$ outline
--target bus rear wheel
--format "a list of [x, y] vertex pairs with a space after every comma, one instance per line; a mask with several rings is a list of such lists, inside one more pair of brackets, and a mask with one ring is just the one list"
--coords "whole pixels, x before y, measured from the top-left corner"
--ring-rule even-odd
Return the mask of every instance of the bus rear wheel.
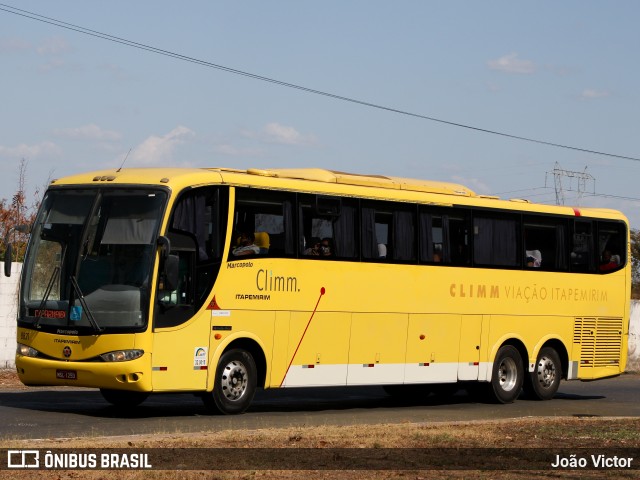
[[509, 345], [505, 345], [499, 349], [494, 362], [490, 386], [492, 395], [497, 402], [505, 404], [514, 402], [518, 397], [522, 388], [524, 372], [522, 359], [517, 349]]
[[108, 389], [102, 388], [100, 391], [104, 399], [111, 404], [119, 408], [130, 408], [135, 407], [142, 403], [150, 395], [146, 392], [142, 392]]
[[550, 400], [555, 394], [559, 387], [562, 375], [562, 371], [561, 362], [558, 354], [553, 348], [545, 347], [539, 352], [536, 363], [535, 370], [527, 376], [524, 387], [528, 396], [540, 400]]
[[210, 409], [223, 414], [238, 414], [244, 412], [250, 405], [255, 394], [257, 382], [257, 370], [254, 359], [249, 352], [241, 349], [234, 349], [226, 352], [221, 356], [216, 370], [213, 391], [203, 397], [205, 405]]

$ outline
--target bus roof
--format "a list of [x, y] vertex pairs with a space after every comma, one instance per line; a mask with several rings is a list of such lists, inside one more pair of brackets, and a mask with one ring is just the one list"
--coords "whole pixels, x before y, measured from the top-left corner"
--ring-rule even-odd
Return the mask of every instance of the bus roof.
[[[415, 199], [411, 192], [444, 195], [443, 204], [472, 204], [489, 208], [505, 208], [524, 211], [545, 211], [549, 213], [624, 219], [620, 211], [600, 208], [557, 206], [530, 203], [526, 200], [518, 199], [502, 200], [498, 197], [477, 194], [472, 190], [460, 184], [380, 175], [367, 175], [315, 168], [286, 169], [239, 169], [219, 167], [209, 168], [124, 168], [120, 170], [107, 170], [83, 173], [52, 181], [52, 185], [124, 184], [129, 185], [164, 185], [180, 190], [185, 187], [218, 183], [312, 191], [317, 190], [324, 193], [351, 194], [356, 192], [342, 192], [341, 186], [365, 187], [358, 195], [368, 195], [365, 191], [369, 187], [373, 197], [381, 196], [382, 191], [387, 190], [390, 197], [404, 197], [408, 195]], [[312, 187], [310, 183], [315, 183], [317, 187]], [[319, 184], [327, 185], [321, 188]]]
[[[460, 184], [376, 175], [368, 175], [349, 173], [315, 168], [293, 169], [250, 169], [244, 170], [228, 168], [207, 168], [201, 169], [181, 168], [134, 168], [128, 169], [90, 172], [54, 180], [52, 184], [109, 183], [127, 183], [158, 184], [167, 183], [180, 177], [196, 175], [202, 177], [203, 170], [216, 174], [219, 180], [226, 176], [244, 175], [258, 177], [266, 177], [348, 185], [444, 194], [471, 197], [476, 196], [475, 192]], [[206, 183], [213, 180], [201, 178], [198, 183]]]
[[[460, 184], [378, 175], [370, 175], [350, 173], [316, 168], [305, 168], [303, 169], [249, 169], [244, 172], [250, 175], [254, 175], [287, 179], [293, 179], [349, 185], [375, 187], [400, 190], [405, 190], [464, 196], [477, 196], [473, 191]], [[213, 169], [220, 171], [225, 171], [225, 169]]]

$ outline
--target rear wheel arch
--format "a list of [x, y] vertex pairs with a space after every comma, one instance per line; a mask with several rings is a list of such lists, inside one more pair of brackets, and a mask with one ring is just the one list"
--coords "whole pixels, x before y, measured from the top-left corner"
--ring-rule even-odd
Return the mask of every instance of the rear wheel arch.
[[495, 346], [495, 349], [492, 353], [492, 362], [494, 362], [501, 348], [505, 346], [511, 346], [517, 350], [522, 360], [525, 371], [528, 371], [529, 362], [528, 361], [529, 357], [528, 351], [523, 341], [517, 338], [508, 338], [501, 343]]

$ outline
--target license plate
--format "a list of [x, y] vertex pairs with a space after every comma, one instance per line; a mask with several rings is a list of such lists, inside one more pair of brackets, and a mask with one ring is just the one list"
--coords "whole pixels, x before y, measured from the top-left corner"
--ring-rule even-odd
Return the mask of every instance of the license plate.
[[56, 370], [56, 378], [58, 379], [73, 380], [77, 380], [77, 371], [73, 370]]

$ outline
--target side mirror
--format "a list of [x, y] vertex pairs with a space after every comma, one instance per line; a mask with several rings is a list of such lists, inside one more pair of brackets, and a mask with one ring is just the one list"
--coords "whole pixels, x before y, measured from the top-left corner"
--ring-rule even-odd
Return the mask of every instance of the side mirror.
[[7, 231], [4, 239], [5, 247], [6, 247], [4, 259], [4, 273], [6, 277], [11, 277], [12, 255], [12, 245], [9, 240], [10, 236], [13, 232], [27, 233], [31, 233], [31, 225], [25, 224], [20, 224], [22, 225], [17, 225], [11, 228]]
[[170, 255], [171, 249], [171, 240], [166, 236], [159, 236], [157, 240], [157, 244], [160, 249], [160, 260], [162, 268], [162, 274], [160, 289], [164, 291], [174, 291], [178, 287], [179, 273], [179, 255]]
[[4, 259], [4, 273], [6, 277], [10, 277], [11, 275], [12, 259], [12, 244], [7, 242], [6, 247]]
[[165, 236], [159, 236], [157, 240], [157, 245], [160, 249], [161, 247], [160, 256], [161, 260], [165, 260], [168, 257], [171, 250], [171, 243], [169, 238]]
[[179, 276], [179, 255], [169, 255], [164, 259], [163, 266], [162, 285], [161, 289], [165, 291], [172, 291], [176, 290], [178, 286]]

